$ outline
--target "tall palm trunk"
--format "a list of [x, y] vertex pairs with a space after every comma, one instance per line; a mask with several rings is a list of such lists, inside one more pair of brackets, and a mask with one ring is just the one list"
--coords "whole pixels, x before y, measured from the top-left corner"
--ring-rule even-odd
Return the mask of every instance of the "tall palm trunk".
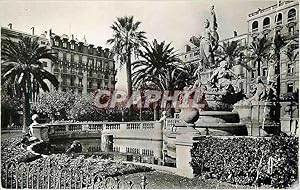
[[[127, 73], [127, 86], [128, 94], [127, 92], [128, 99], [130, 98], [133, 92], [132, 91], [132, 78], [131, 63], [131, 55], [130, 50], [127, 55], [126, 71]], [[129, 116], [131, 116], [132, 115], [133, 105], [130, 105], [129, 110]]]
[[[168, 74], [168, 78], [169, 76], [168, 83], [168, 87], [167, 87], [169, 91], [169, 96], [174, 96], [174, 89], [173, 85], [171, 81], [172, 77], [171, 74], [171, 70], [169, 67]], [[170, 107], [170, 113], [172, 117], [174, 117], [175, 111], [175, 107], [173, 107], [173, 102], [169, 102], [168, 104]]]
[[257, 63], [258, 73], [257, 71], [258, 76], [261, 76], [261, 71], [260, 73], [261, 65], [261, 60], [259, 59], [257, 59]]
[[281, 84], [279, 83], [281, 83], [280, 76], [280, 53], [279, 53], [275, 56], [277, 57], [276, 64], [277, 69], [275, 74], [279, 74], [278, 75], [276, 82], [277, 85], [276, 90], [276, 98], [279, 102], [280, 96], [280, 88]]
[[30, 106], [29, 97], [29, 93], [24, 90], [24, 95], [23, 110], [23, 132], [26, 133], [28, 132], [28, 127], [30, 123]]

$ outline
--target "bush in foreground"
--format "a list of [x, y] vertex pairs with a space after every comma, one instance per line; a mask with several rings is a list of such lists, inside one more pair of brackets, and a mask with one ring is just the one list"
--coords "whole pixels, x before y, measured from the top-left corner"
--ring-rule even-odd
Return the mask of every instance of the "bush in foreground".
[[191, 164], [196, 174], [203, 175], [209, 178], [215, 178], [226, 182], [243, 185], [270, 185], [273, 187], [290, 187], [298, 178], [298, 137], [282, 136], [275, 136], [270, 138], [237, 137], [224, 139], [215, 137], [205, 137], [195, 144], [191, 152], [192, 156], [192, 160]]

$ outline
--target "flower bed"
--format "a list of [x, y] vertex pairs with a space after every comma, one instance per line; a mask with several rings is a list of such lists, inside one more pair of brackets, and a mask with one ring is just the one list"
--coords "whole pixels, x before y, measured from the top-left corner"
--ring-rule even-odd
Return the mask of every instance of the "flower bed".
[[81, 170], [89, 172], [91, 174], [98, 174], [104, 177], [111, 176], [116, 176], [130, 173], [150, 171], [150, 168], [142, 166], [131, 164], [126, 164], [121, 162], [110, 160], [106, 160], [96, 156], [93, 156], [86, 158], [83, 156], [71, 157], [65, 154], [55, 154], [45, 158], [40, 157], [33, 154], [22, 147], [23, 146], [20, 142], [24, 136], [18, 136], [6, 140], [2, 140], [1, 149], [1, 156], [2, 162], [7, 162], [13, 160], [18, 163], [24, 162], [28, 165], [31, 164], [37, 167], [41, 166], [46, 163], [50, 163], [50, 166], [55, 166], [59, 168], [71, 168], [75, 170]]
[[192, 156], [192, 160], [191, 164], [195, 173], [206, 177], [207, 178], [215, 178], [230, 183], [244, 185], [270, 185], [273, 187], [289, 187], [298, 179], [298, 137], [282, 136], [275, 136], [271, 138], [262, 138], [238, 137], [224, 139], [215, 137], [205, 137], [195, 144], [191, 152]]

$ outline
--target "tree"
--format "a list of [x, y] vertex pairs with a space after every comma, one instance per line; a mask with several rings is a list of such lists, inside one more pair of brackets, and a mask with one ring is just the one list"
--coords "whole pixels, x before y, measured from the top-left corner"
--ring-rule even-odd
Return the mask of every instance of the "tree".
[[250, 54], [247, 58], [253, 61], [256, 63], [257, 71], [258, 76], [260, 76], [261, 70], [261, 64], [264, 58], [268, 56], [271, 45], [271, 43], [264, 37], [262, 38], [258, 38], [250, 43], [248, 50]]
[[244, 60], [243, 62], [244, 51], [246, 48], [246, 47], [239, 45], [238, 41], [224, 41], [222, 45], [218, 46], [221, 47], [214, 53], [216, 53], [217, 61], [215, 62], [219, 63], [222, 61], [227, 60], [230, 62], [230, 66], [232, 67], [235, 65], [240, 65], [248, 70], [252, 70], [253, 69], [249, 66], [247, 64]]
[[3, 40], [3, 47], [1, 53], [3, 62], [1, 63], [2, 67], [1, 78], [1, 85], [7, 82], [14, 92], [14, 95], [24, 99], [23, 106], [23, 131], [26, 132], [28, 131], [27, 127], [28, 127], [30, 120], [30, 96], [34, 89], [32, 83], [36, 84], [40, 87], [45, 91], [49, 91], [49, 88], [45, 81], [46, 80], [50, 81], [57, 89], [59, 83], [55, 76], [49, 72], [43, 69], [43, 60], [49, 60], [55, 62], [56, 58], [55, 54], [51, 52], [51, 49], [49, 49], [45, 46], [40, 46], [37, 38], [22, 37], [18, 43], [13, 42], [11, 39], [7, 39]]
[[[101, 115], [97, 110], [94, 103], [94, 96], [90, 94], [86, 95], [84, 95], [75, 97], [74, 101], [70, 109], [67, 114], [67, 118], [70, 119], [78, 121], [96, 121], [100, 120], [101, 122]], [[103, 117], [102, 120], [103, 122]]]
[[62, 118], [67, 118], [68, 111], [72, 109], [70, 108], [73, 108], [74, 100], [75, 99], [74, 95], [69, 92], [50, 91], [52, 92], [50, 92], [39, 94], [36, 101], [33, 105], [33, 109], [39, 113], [43, 114], [47, 114], [53, 122], [54, 122], [56, 115], [58, 115]]
[[[139, 56], [141, 59], [133, 63], [133, 85], [138, 88], [146, 85], [154, 85], [162, 91], [168, 90], [170, 94], [168, 95], [173, 95], [175, 89], [180, 89], [182, 90], [185, 86], [193, 84], [192, 75], [188, 71], [187, 67], [183, 65], [175, 52], [173, 47], [171, 47], [171, 43], [167, 44], [164, 41], [159, 44], [155, 38], [152, 44], [148, 44], [143, 46], [145, 50], [139, 52]], [[154, 113], [156, 114], [158, 107], [154, 105]], [[174, 109], [171, 107], [171, 114], [174, 114]]]
[[132, 83], [131, 62], [131, 56], [133, 55], [137, 55], [137, 53], [139, 49], [142, 45], [146, 43], [145, 40], [146, 40], [145, 33], [144, 31], [139, 31], [139, 27], [141, 23], [140, 21], [134, 22], [133, 16], [125, 16], [123, 17], [118, 17], [111, 27], [113, 31], [113, 38], [107, 40], [108, 45], [109, 44], [113, 44], [112, 51], [117, 55], [117, 59], [120, 61], [120, 65], [126, 65], [127, 79], [128, 96], [129, 98], [132, 94]]
[[133, 64], [133, 85], [137, 87], [143, 86], [146, 83], [151, 83], [158, 87], [162, 91], [167, 90], [172, 91], [175, 89], [182, 89], [185, 85], [192, 84], [192, 83], [189, 77], [188, 69], [183, 65], [175, 52], [173, 47], [171, 47], [171, 43], [167, 44], [166, 45], [164, 41], [159, 44], [155, 38], [152, 44], [144, 45], [144, 51], [140, 51], [139, 56], [142, 60], [135, 61]]

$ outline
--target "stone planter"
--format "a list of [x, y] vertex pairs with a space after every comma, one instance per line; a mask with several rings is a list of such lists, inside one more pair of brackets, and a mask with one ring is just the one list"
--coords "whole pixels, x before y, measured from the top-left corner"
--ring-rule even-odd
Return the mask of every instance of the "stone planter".
[[36, 126], [32, 126], [32, 134], [33, 132], [32, 136], [37, 138], [38, 140], [47, 142], [49, 141], [48, 132], [48, 126], [44, 125], [34, 125]]

